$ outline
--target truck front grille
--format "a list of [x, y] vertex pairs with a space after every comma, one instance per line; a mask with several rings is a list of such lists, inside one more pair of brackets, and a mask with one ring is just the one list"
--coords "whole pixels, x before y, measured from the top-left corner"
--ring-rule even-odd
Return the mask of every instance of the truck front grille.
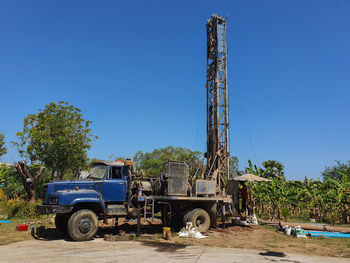
[[44, 185], [44, 187], [42, 197], [43, 203], [46, 203], [46, 198], [48, 186], [46, 185]]

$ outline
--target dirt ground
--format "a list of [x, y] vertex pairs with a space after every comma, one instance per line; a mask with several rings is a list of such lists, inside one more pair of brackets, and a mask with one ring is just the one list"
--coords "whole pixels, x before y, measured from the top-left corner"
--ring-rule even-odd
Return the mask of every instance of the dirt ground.
[[328, 262], [350, 262], [350, 240], [338, 238], [312, 238], [304, 239], [287, 236], [280, 232], [276, 232], [274, 228], [266, 226], [246, 227], [233, 226], [229, 225], [226, 229], [219, 228], [208, 231], [208, 238], [200, 239], [181, 238], [173, 231], [171, 241], [161, 239], [162, 226], [160, 221], [150, 222], [145, 222], [142, 227], [143, 235], [130, 241], [123, 241], [107, 242], [102, 238], [107, 234], [116, 236], [121, 232], [127, 237], [134, 237], [136, 230], [136, 223], [124, 223], [122, 219], [119, 223], [120, 228], [115, 230], [113, 221], [108, 225], [101, 224], [98, 232], [94, 240], [86, 242], [75, 242], [56, 230], [52, 224], [39, 229], [35, 239], [26, 233], [28, 240], [0, 246], [0, 262], [52, 262], [56, 261], [77, 262], [81, 261], [92, 262], [94, 257], [94, 262], [119, 262], [123, 259], [132, 262], [157, 262], [172, 261], [195, 262]]
[[[341, 257], [346, 257], [350, 258], [350, 240], [345, 238], [344, 239], [336, 238], [325, 238], [321, 237], [315, 238], [297, 238], [292, 236], [288, 236], [281, 232], [276, 232], [274, 228], [261, 226], [247, 227], [232, 226], [225, 229], [219, 229], [213, 230], [208, 233], [211, 238], [197, 240], [193, 241], [193, 244], [198, 245], [223, 247], [234, 248], [246, 248], [260, 250], [279, 251], [285, 253], [295, 253], [309, 255]], [[180, 240], [177, 236], [174, 241]]]
[[[171, 243], [182, 244], [188, 244], [189, 241], [192, 245], [213, 247], [234, 248], [240, 248], [270, 251], [277, 251], [285, 253], [295, 253], [307, 255], [311, 255], [335, 257], [342, 257], [349, 258], [350, 263], [350, 239], [344, 238], [334, 238], [316, 237], [304, 239], [286, 235], [282, 232], [276, 231], [274, 227], [268, 226], [257, 226], [249, 227], [233, 226], [228, 223], [226, 229], [219, 228], [210, 230], [206, 234], [210, 237], [203, 239], [190, 239], [178, 237], [176, 232], [173, 233]], [[144, 238], [161, 239], [161, 229], [162, 231], [161, 221], [155, 221], [152, 225], [151, 222], [143, 224]], [[131, 232], [135, 231], [135, 225], [129, 223], [125, 224], [119, 222], [121, 229], [127, 232]]]

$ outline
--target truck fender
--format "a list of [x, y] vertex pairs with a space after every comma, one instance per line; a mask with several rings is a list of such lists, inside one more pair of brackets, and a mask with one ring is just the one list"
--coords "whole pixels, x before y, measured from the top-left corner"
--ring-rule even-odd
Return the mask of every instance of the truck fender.
[[99, 197], [97, 198], [91, 197], [87, 198], [77, 198], [73, 201], [72, 205], [74, 206], [78, 204], [87, 203], [96, 203], [100, 205], [101, 205], [102, 209], [103, 209], [103, 213], [106, 214], [107, 212], [106, 206], [102, 199]]

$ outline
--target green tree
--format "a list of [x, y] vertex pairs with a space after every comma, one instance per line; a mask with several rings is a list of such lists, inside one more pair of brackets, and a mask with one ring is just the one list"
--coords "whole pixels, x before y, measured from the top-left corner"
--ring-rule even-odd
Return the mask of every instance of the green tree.
[[36, 190], [37, 184], [44, 171], [44, 166], [37, 165], [35, 175], [33, 175], [33, 170], [32, 172], [29, 170], [24, 162], [17, 162], [19, 163], [15, 165], [16, 172], [20, 175], [24, 188], [28, 195], [31, 202], [34, 203], [36, 198]]
[[172, 146], [167, 147], [153, 150], [152, 152], [148, 152], [144, 153], [142, 151], [138, 151], [133, 158], [136, 166], [138, 170], [144, 170], [147, 177], [148, 176], [156, 176], [160, 174], [163, 168], [164, 163], [170, 160], [175, 161], [182, 161], [186, 162], [189, 166], [191, 176], [194, 175], [198, 167], [201, 163], [200, 158], [202, 154], [197, 151], [192, 151], [186, 148], [180, 147], [176, 148]]
[[239, 166], [239, 161], [237, 157], [238, 156], [231, 156], [229, 160], [230, 176], [232, 178], [236, 176], [240, 175]]
[[[271, 218], [282, 218], [286, 219], [292, 216], [305, 219], [314, 218], [321, 222], [327, 222], [332, 224], [339, 222], [350, 223], [350, 218], [349, 214], [350, 208], [350, 173], [346, 172], [347, 164], [337, 163], [337, 165], [326, 170], [329, 176], [322, 181], [318, 178], [317, 180], [309, 179], [294, 181], [281, 180], [278, 176], [271, 177], [272, 182], [253, 184], [251, 186], [258, 215], [267, 216]], [[255, 166], [248, 162], [249, 165], [246, 169], [247, 172], [259, 175], [261, 171]], [[268, 174], [265, 169], [263, 176]], [[265, 166], [270, 170], [272, 166]]]
[[52, 102], [46, 105], [44, 109], [40, 110], [37, 114], [29, 114], [24, 120], [24, 125], [23, 130], [17, 133], [20, 142], [15, 143], [21, 156], [29, 159], [33, 163], [39, 161], [52, 171], [52, 175], [57, 174], [59, 179], [63, 179], [64, 174], [70, 169], [73, 173], [87, 163], [87, 150], [91, 148], [91, 143], [96, 137], [91, 134], [91, 130], [89, 127], [92, 121], [84, 121], [81, 110], [65, 102], [61, 101], [57, 103]]
[[16, 199], [20, 197], [24, 197], [26, 194], [25, 190], [20, 178], [15, 170], [12, 166], [9, 167], [5, 165], [3, 165], [0, 169], [4, 179], [4, 189], [3, 193], [6, 198], [9, 199]]
[[269, 168], [265, 169], [265, 170], [259, 167], [258, 169], [257, 165], [253, 165], [251, 161], [252, 160], [248, 160], [248, 167], [245, 168], [245, 172], [248, 173], [256, 175], [262, 177], [266, 178], [267, 176], [265, 175], [269, 172]]
[[4, 134], [0, 132], [0, 157], [5, 154], [7, 153], [7, 148], [5, 144], [5, 139]]
[[266, 175], [267, 178], [278, 178], [284, 180], [285, 180], [284, 173], [284, 165], [281, 163], [275, 160], [268, 160], [262, 163], [263, 167], [267, 170]]
[[[4, 188], [3, 195], [8, 199], [13, 199], [24, 198], [29, 197], [23, 183], [22, 178], [21, 178], [13, 165], [9, 165], [1, 164], [0, 167], [0, 184], [4, 184]], [[38, 177], [36, 181], [36, 187], [35, 191], [36, 195], [36, 198], [42, 198], [44, 185], [46, 183], [49, 181], [49, 177], [50, 171], [44, 170], [44, 174]], [[28, 165], [27, 169], [30, 174], [33, 175], [37, 174], [40, 168], [41, 164]]]
[[340, 161], [335, 161], [335, 164], [331, 166], [326, 167], [322, 173], [321, 173], [324, 180], [331, 178], [337, 180], [341, 180], [345, 173], [346, 174], [350, 175], [350, 160], [348, 160], [347, 163], [344, 163]]
[[5, 183], [7, 174], [8, 174], [8, 169], [6, 165], [5, 164], [1, 164], [0, 167], [0, 185], [3, 185]]

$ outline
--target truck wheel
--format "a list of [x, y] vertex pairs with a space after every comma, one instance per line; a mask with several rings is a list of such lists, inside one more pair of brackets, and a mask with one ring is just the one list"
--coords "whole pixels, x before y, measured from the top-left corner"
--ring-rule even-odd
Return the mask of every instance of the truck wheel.
[[182, 222], [183, 217], [180, 214], [176, 213], [174, 213], [176, 214], [171, 217], [171, 224], [172, 228], [176, 231], [180, 231], [180, 229], [181, 229], [183, 225], [183, 220]]
[[76, 211], [70, 218], [68, 222], [68, 233], [71, 238], [76, 241], [86, 241], [92, 239], [95, 235], [98, 229], [98, 220], [96, 214], [92, 211], [87, 209], [83, 209], [83, 210]]
[[56, 214], [55, 219], [55, 225], [57, 230], [63, 233], [67, 233], [67, 226], [69, 218], [69, 215], [65, 214]]
[[191, 212], [192, 211], [187, 212], [183, 217], [183, 225], [186, 226], [186, 223], [191, 221], [188, 220], [190, 219], [188, 219]]
[[204, 210], [200, 208], [196, 208], [187, 214], [184, 218], [186, 221], [187, 222], [192, 222], [192, 226], [196, 228], [200, 232], [204, 232], [208, 230], [210, 226], [210, 218], [208, 213]]

